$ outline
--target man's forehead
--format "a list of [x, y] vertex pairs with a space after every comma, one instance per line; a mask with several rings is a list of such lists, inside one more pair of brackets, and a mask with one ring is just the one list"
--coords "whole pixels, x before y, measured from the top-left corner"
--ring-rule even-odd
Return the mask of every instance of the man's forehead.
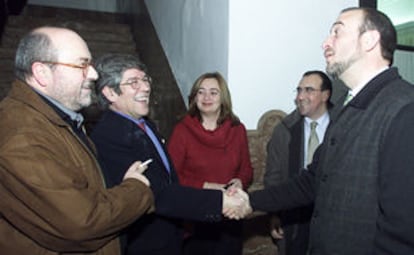
[[78, 63], [88, 63], [92, 62], [92, 57], [91, 57], [89, 52], [87, 51], [83, 51], [85, 52], [80, 51], [74, 52], [76, 51], [70, 51], [63, 49], [59, 49], [58, 52], [58, 59], [61, 61], [66, 61]]
[[337, 20], [332, 24], [332, 28], [338, 26], [344, 26], [348, 27], [349, 26], [355, 25], [359, 26], [362, 20], [362, 16], [363, 12], [360, 10], [351, 10], [342, 13], [338, 16]]
[[126, 69], [123, 73], [122, 76], [124, 79], [135, 78], [138, 76], [146, 75], [144, 74], [146, 73], [138, 68], [128, 68], [130, 69]]
[[91, 54], [86, 43], [76, 32], [66, 29], [61, 29], [57, 28], [51, 30], [53, 31], [49, 36], [54, 47], [58, 52], [59, 58], [60, 60], [73, 61], [83, 62], [92, 60]]
[[314, 74], [310, 74], [312, 75], [308, 75], [302, 78], [298, 86], [299, 87], [318, 87], [322, 82], [322, 80], [318, 75]]

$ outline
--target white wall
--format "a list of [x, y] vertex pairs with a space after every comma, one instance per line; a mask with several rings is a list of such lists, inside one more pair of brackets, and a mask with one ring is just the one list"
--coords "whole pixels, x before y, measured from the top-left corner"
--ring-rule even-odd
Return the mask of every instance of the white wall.
[[[344, 8], [358, 5], [359, 0], [298, 0], [294, 3], [290, 1], [268, 0], [179, 0], [145, 0], [158, 34], [184, 98], [187, 99], [193, 81], [203, 72], [219, 71], [227, 78], [232, 95], [234, 110], [249, 129], [254, 129], [261, 115], [271, 109], [279, 109], [288, 113], [294, 109], [294, 90], [303, 72], [310, 69], [326, 69], [322, 53], [321, 44], [340, 11]], [[118, 9], [125, 9], [125, 5], [131, 1], [123, 0], [28, 0], [29, 4], [75, 8], [114, 12]], [[402, 77], [414, 83], [414, 52], [396, 51], [394, 65], [398, 66]]]
[[327, 35], [332, 24], [341, 10], [346, 7], [359, 5], [357, 0], [302, 0], [292, 1], [256, 0], [253, 5], [250, 0], [232, 0], [230, 4], [229, 72], [228, 79], [230, 86], [235, 111], [248, 128], [255, 128], [260, 116], [270, 109], [279, 109], [290, 113], [294, 108], [294, 91], [303, 73], [308, 70], [313, 69], [325, 70], [325, 64], [321, 48], [322, 42]]
[[228, 54], [228, 1], [224, 0], [145, 0], [155, 27], [171, 67], [186, 103], [192, 84], [197, 77], [206, 72], [217, 71], [221, 72], [227, 78]]
[[341, 9], [358, 5], [358, 0], [298, 0], [294, 1], [258, 0], [146, 0], [150, 14], [184, 97], [186, 99], [192, 83], [201, 73], [218, 70], [227, 78], [232, 95], [234, 110], [249, 129], [254, 129], [261, 115], [269, 109], [280, 109], [286, 112], [293, 110], [293, 92], [303, 72], [309, 69], [324, 69], [325, 64], [322, 55], [321, 44]]

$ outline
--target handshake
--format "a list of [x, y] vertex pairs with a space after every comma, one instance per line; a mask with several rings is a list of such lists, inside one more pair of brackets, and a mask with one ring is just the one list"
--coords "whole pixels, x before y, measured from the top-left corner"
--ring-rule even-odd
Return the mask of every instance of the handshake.
[[223, 192], [223, 208], [222, 212], [225, 217], [232, 219], [238, 220], [243, 218], [252, 213], [252, 209], [250, 205], [249, 198], [248, 194], [242, 190], [241, 184], [239, 185], [232, 184], [232, 182], [228, 182], [230, 183], [224, 187]]
[[252, 213], [252, 209], [250, 205], [249, 198], [248, 194], [242, 190], [242, 184], [239, 178], [235, 178], [230, 180], [228, 184], [224, 184], [205, 182], [202, 188], [208, 189], [212, 189], [221, 190], [223, 193], [222, 212], [225, 217], [232, 219], [238, 220], [243, 218]]

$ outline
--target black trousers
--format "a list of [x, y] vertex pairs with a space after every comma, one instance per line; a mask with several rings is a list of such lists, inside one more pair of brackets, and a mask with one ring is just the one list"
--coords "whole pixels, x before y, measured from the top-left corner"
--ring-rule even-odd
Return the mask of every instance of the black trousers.
[[242, 253], [243, 242], [242, 231], [242, 221], [233, 221], [230, 220], [217, 223], [196, 223], [194, 226], [194, 230], [192, 235], [184, 241], [183, 250], [183, 255], [241, 255]]

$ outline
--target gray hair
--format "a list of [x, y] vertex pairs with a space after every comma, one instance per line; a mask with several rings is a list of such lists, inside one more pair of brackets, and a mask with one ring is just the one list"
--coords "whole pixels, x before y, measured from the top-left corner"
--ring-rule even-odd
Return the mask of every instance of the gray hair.
[[21, 39], [17, 48], [15, 60], [15, 77], [23, 81], [25, 81], [29, 77], [33, 76], [32, 67], [33, 62], [52, 61], [57, 61], [58, 57], [58, 52], [49, 37], [45, 34], [40, 32], [36, 32], [32, 31]]
[[111, 88], [119, 95], [121, 94], [120, 85], [122, 78], [123, 74], [126, 70], [133, 69], [137, 69], [146, 73], [147, 73], [147, 68], [143, 62], [136, 56], [128, 54], [105, 54], [98, 58], [95, 62], [95, 68], [99, 75], [95, 88], [96, 92], [97, 100], [101, 108], [106, 109], [110, 103], [107, 99], [103, 94], [102, 91], [105, 86]]

